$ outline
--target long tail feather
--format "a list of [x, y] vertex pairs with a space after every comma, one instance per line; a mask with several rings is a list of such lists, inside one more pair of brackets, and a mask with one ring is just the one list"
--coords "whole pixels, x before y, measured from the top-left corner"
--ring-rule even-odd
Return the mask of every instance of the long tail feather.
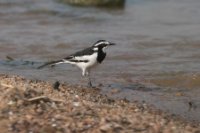
[[63, 60], [56, 60], [58, 61], [53, 61], [47, 62], [44, 64], [38, 67], [37, 69], [41, 69], [47, 66], [54, 65], [58, 64], [63, 63]]

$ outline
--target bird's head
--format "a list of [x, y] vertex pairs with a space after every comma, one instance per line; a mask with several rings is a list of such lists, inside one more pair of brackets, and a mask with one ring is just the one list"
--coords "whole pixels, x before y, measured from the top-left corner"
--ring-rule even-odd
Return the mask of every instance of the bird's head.
[[100, 40], [95, 43], [93, 45], [94, 51], [96, 49], [97, 50], [102, 49], [104, 53], [106, 49], [109, 45], [110, 46], [115, 45], [115, 43], [112, 43], [108, 41], [104, 40]]

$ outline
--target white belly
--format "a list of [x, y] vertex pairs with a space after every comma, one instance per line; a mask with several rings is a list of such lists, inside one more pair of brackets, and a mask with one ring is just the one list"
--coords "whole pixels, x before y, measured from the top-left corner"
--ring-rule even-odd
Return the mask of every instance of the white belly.
[[97, 65], [97, 53], [92, 54], [94, 55], [86, 55], [82, 57], [76, 57], [77, 60], [86, 60], [89, 62], [81, 62], [77, 63], [77, 66], [82, 69], [89, 69]]

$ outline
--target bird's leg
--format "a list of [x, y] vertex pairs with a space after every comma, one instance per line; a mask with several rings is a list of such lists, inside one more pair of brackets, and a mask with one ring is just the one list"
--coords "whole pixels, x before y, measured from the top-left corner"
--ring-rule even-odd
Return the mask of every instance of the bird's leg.
[[85, 80], [83, 75], [82, 77], [81, 75], [81, 78], [79, 82], [80, 87], [81, 86], [84, 85]]
[[90, 77], [88, 75], [88, 86], [91, 87], [92, 87], [92, 83]]
[[90, 73], [89, 75], [90, 71], [87, 69], [82, 69], [82, 76], [83, 78], [81, 79], [86, 78], [84, 79], [88, 81], [88, 87], [92, 87], [91, 79], [90, 78]]
[[84, 85], [85, 81], [86, 74], [86, 70], [84, 69], [82, 69], [82, 74], [81, 78], [79, 82], [80, 86]]
[[86, 74], [88, 81], [88, 87], [92, 87], [92, 84], [90, 76], [90, 72], [88, 71], [87, 70]]

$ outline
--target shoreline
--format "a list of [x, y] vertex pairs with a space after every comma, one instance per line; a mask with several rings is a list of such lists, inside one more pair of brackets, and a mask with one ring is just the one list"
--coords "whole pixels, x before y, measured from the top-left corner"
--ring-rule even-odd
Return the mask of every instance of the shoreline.
[[0, 125], [2, 132], [44, 132], [53, 133], [57, 132], [61, 133], [70, 132], [128, 132], [156, 133], [159, 132], [166, 133], [170, 132], [171, 133], [181, 132], [185, 133], [196, 132], [200, 132], [199, 124], [187, 121], [177, 116], [174, 116], [150, 106], [136, 102], [129, 102], [125, 100], [114, 100], [104, 95], [100, 94], [100, 89], [96, 88], [85, 88], [80, 86], [65, 84], [56, 85], [48, 82], [35, 80], [26, 79], [22, 77], [10, 75], [0, 74], [0, 88], [2, 93], [0, 95], [0, 118], [1, 120]]

